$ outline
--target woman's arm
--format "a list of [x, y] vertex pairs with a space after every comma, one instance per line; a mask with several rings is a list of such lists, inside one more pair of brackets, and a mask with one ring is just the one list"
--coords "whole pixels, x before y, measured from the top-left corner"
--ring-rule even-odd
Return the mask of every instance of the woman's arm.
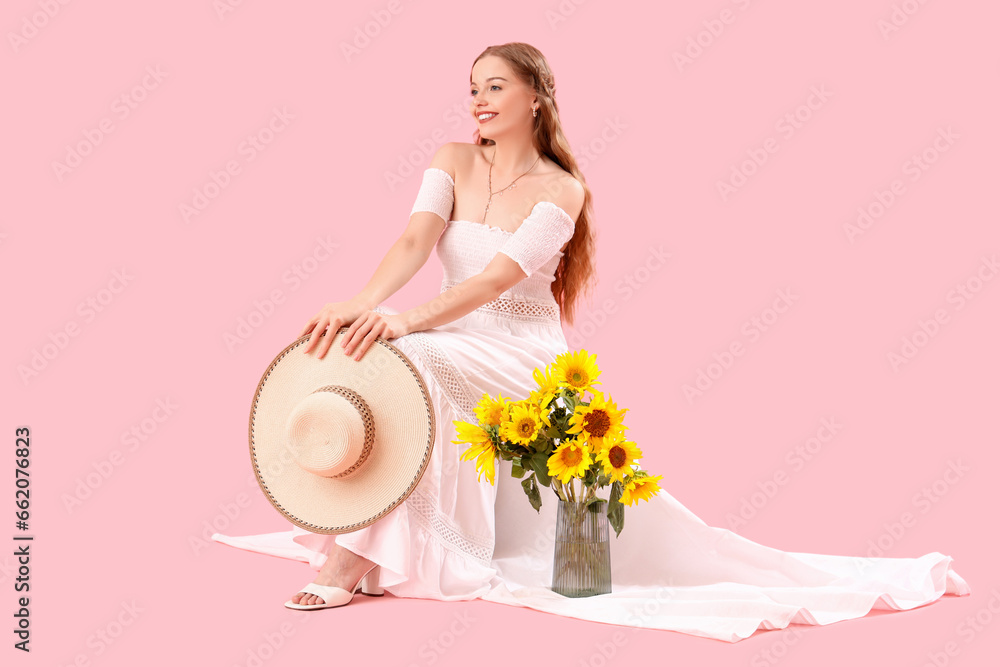
[[[430, 210], [423, 210], [412, 213], [406, 230], [387, 253], [369, 282], [354, 299], [355, 303], [366, 309], [375, 307], [404, 286], [426, 262], [447, 224], [451, 211], [439, 211], [444, 217]], [[429, 166], [445, 171], [451, 176], [455, 172], [454, 165], [457, 159], [458, 145], [452, 141], [438, 148]], [[447, 194], [449, 201], [453, 202], [453, 190]], [[421, 194], [429, 195], [433, 192], [424, 192], [422, 183]], [[418, 193], [418, 205], [422, 202]]]
[[366, 286], [352, 299], [365, 310], [377, 306], [404, 286], [426, 262], [437, 240], [444, 228], [443, 222], [438, 215], [427, 212], [419, 212], [413, 214], [406, 230], [389, 249]]
[[457, 319], [494, 299], [527, 277], [520, 265], [507, 255], [498, 253], [482, 273], [475, 275], [440, 294], [422, 305], [395, 315], [386, 315], [369, 311], [351, 324], [341, 343], [345, 354], [354, 354], [354, 359], [360, 359], [376, 337], [395, 338], [412, 332], [431, 328]]
[[[412, 277], [426, 261], [434, 244], [434, 233], [440, 234], [444, 222], [437, 216], [430, 213], [416, 213], [411, 216], [410, 225], [388, 251], [366, 286], [354, 297], [346, 301], [326, 304], [305, 326], [299, 336], [309, 334], [310, 340], [303, 350], [307, 355], [315, 352], [318, 359], [324, 358], [332, 344], [333, 336], [341, 326], [350, 325], [394, 293]], [[329, 330], [331, 335], [323, 335]]]
[[454, 164], [458, 144], [448, 143], [438, 149], [430, 164], [440, 171], [426, 171], [406, 229], [389, 250], [364, 288], [348, 301], [326, 305], [306, 326], [303, 332], [318, 331], [305, 349], [305, 353], [317, 352], [317, 358], [323, 359], [332, 344], [333, 336], [322, 336], [322, 332], [329, 330], [336, 332], [341, 325], [351, 325], [342, 342], [346, 354], [350, 354], [358, 341], [350, 342], [359, 328], [363, 325], [367, 334], [355, 358], [359, 358], [377, 335], [393, 337], [405, 334], [400, 317], [394, 315], [392, 322], [381, 321], [375, 331], [371, 329], [382, 316], [372, 310], [408, 282], [425, 263], [446, 226], [453, 208]]
[[498, 253], [482, 273], [477, 274], [441, 293], [437, 296], [421, 305], [400, 313], [403, 329], [407, 332], [429, 329], [455, 320], [491, 301], [526, 277], [524, 273], [514, 260], [503, 254]]

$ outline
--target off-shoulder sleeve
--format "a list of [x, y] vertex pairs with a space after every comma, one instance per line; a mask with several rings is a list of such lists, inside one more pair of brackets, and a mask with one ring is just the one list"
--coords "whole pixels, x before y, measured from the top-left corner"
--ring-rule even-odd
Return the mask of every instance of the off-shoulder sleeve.
[[497, 251], [502, 252], [518, 263], [527, 276], [531, 275], [550, 260], [574, 234], [575, 224], [573, 220], [562, 208], [551, 202], [541, 201], [536, 204], [530, 214]]
[[441, 169], [431, 167], [425, 170], [420, 188], [410, 215], [417, 212], [424, 211], [436, 213], [447, 223], [450, 219], [454, 203], [454, 181], [449, 173]]

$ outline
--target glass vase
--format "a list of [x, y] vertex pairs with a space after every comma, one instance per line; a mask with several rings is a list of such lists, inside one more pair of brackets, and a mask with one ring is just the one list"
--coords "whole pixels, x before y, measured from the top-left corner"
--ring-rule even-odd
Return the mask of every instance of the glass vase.
[[607, 502], [594, 503], [590, 508], [584, 503], [557, 499], [558, 504], [552, 579], [552, 591], [568, 597], [586, 597], [611, 592], [611, 575], [609, 529], [607, 514]]

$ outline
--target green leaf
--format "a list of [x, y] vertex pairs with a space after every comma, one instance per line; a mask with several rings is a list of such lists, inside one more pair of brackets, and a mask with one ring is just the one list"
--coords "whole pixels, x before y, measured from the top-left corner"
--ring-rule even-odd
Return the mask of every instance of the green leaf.
[[513, 463], [512, 468], [512, 476], [516, 478], [522, 478], [525, 474], [525, 470], [522, 466], [517, 463]]
[[529, 462], [531, 467], [541, 484], [547, 487], [550, 485], [550, 477], [548, 473], [548, 465], [547, 467], [548, 454], [544, 452], [536, 452], [531, 455]]
[[623, 492], [623, 487], [622, 483], [616, 480], [612, 484], [608, 502], [609, 502], [607, 514], [609, 523], [615, 531], [617, 538], [620, 534], [624, 525], [624, 512], [625, 506], [619, 501]]
[[587, 507], [590, 511], [595, 513], [599, 512], [600, 508], [600, 503], [607, 502], [605, 499], [599, 497], [595, 497], [587, 502]]
[[540, 509], [542, 502], [537, 484], [536, 485], [535, 476], [534, 474], [520, 482], [529, 500], [530, 504], [536, 511], [540, 513]]

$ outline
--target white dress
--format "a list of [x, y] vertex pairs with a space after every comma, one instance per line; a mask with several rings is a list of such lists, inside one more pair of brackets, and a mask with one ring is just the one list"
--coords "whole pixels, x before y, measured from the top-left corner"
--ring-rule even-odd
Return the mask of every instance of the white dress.
[[[618, 538], [611, 530], [612, 593], [588, 598], [566, 598], [550, 590], [557, 497], [543, 486], [541, 514], [532, 509], [508, 461], [497, 462], [496, 487], [477, 479], [473, 463], [458, 460], [467, 445], [456, 445], [453, 419], [477, 423], [473, 408], [484, 393], [521, 399], [536, 387], [531, 373], [568, 349], [550, 284], [562, 254], [559, 249], [572, 235], [574, 220], [554, 203], [540, 202], [514, 233], [477, 222], [450, 220], [435, 247], [444, 269], [442, 292], [480, 272], [499, 251], [518, 261], [528, 277], [490, 303], [450, 323], [388, 340], [407, 356], [423, 376], [435, 408], [437, 433], [431, 460], [414, 492], [378, 522], [352, 533], [319, 536], [293, 525], [289, 531], [247, 536], [212, 535], [215, 541], [250, 551], [303, 561], [319, 571], [332, 541], [381, 565], [382, 588], [395, 596], [451, 600], [481, 599], [611, 624], [672, 630], [734, 643], [760, 629], [784, 628], [790, 623], [821, 625], [866, 615], [872, 609], [906, 610], [930, 603], [943, 595], [969, 595], [970, 586], [952, 569], [952, 558], [935, 551], [919, 558], [867, 558], [779, 551], [749, 540], [729, 530], [707, 525], [664, 490], [626, 510], [626, 526]], [[455, 184], [446, 171], [428, 168], [413, 210], [433, 210], [449, 221], [452, 201], [441, 193]], [[396, 313], [395, 309], [379, 306], [379, 312]]]

